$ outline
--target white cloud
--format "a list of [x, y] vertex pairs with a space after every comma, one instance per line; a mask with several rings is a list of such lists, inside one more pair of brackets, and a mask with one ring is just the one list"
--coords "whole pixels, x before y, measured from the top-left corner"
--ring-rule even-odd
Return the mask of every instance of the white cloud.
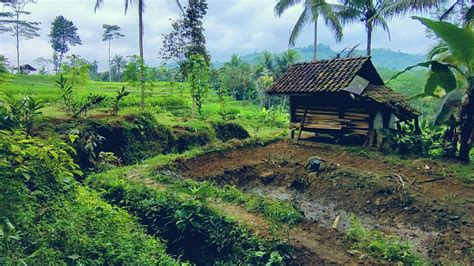
[[[208, 0], [209, 4], [208, 14], [204, 21], [208, 48], [215, 61], [223, 61], [229, 59], [232, 53], [244, 54], [265, 49], [274, 52], [279, 52], [287, 48], [289, 31], [298, 17], [302, 7], [298, 6], [290, 9], [279, 18], [274, 15], [273, 10], [275, 0]], [[135, 6], [131, 6], [127, 15], [124, 15], [123, 0], [106, 0], [102, 9], [94, 13], [95, 0], [38, 0], [38, 5], [30, 5], [27, 9], [33, 13], [28, 19], [42, 22], [41, 38], [22, 42], [22, 62], [31, 62], [38, 57], [51, 57], [52, 53], [47, 37], [52, 20], [59, 14], [74, 22], [83, 42], [82, 46], [72, 47], [71, 53], [77, 53], [90, 60], [98, 60], [102, 68], [107, 65], [106, 43], [102, 42], [102, 24], [116, 24], [121, 26], [126, 37], [114, 42], [112, 48], [114, 54], [128, 55], [137, 53], [137, 14]], [[154, 65], [160, 64], [157, 57], [161, 44], [161, 35], [170, 32], [170, 19], [178, 16], [178, 9], [172, 0], [148, 0], [145, 16], [145, 58], [148, 63]], [[434, 42], [425, 37], [424, 27], [419, 23], [407, 18], [390, 20], [390, 25], [392, 40], [388, 40], [387, 34], [379, 30], [375, 31], [373, 46], [415, 53], [424, 53]], [[319, 42], [329, 45], [335, 49], [339, 49], [359, 43], [361, 47], [365, 47], [365, 31], [362, 25], [353, 25], [345, 29], [344, 40], [340, 43], [336, 43], [333, 37], [321, 21], [319, 29]], [[15, 48], [14, 39], [8, 35], [0, 35], [0, 53], [6, 55], [13, 63], [15, 56]], [[306, 46], [312, 43], [313, 28], [309, 25], [302, 32], [296, 46]]]

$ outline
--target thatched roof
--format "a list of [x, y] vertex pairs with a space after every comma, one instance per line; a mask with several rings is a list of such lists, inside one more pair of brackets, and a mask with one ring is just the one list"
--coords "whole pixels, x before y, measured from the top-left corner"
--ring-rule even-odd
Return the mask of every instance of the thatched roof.
[[372, 100], [385, 106], [393, 111], [398, 117], [402, 117], [408, 119], [412, 118], [415, 116], [419, 116], [421, 113], [411, 106], [407, 97], [399, 93], [398, 93], [387, 87], [382, 85], [369, 85], [363, 92], [361, 95], [362, 97], [366, 97]]

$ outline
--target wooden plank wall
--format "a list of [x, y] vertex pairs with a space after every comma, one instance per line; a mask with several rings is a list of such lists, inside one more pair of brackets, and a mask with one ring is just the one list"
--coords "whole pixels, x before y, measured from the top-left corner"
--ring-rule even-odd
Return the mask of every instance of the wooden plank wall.
[[362, 135], [368, 135], [370, 123], [370, 113], [368, 109], [361, 106], [355, 102], [341, 100], [335, 101], [328, 98], [327, 101], [320, 99], [312, 101], [305, 99], [298, 99], [291, 101], [292, 108], [291, 121], [290, 127], [295, 128], [299, 128], [306, 109], [307, 109], [306, 119], [303, 126], [305, 130], [312, 131], [337, 132], [342, 130], [349, 133], [354, 133]]

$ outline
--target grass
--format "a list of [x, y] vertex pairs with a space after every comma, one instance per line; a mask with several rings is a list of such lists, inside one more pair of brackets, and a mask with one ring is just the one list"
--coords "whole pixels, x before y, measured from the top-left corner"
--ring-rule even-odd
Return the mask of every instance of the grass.
[[400, 240], [398, 237], [391, 235], [386, 235], [378, 231], [365, 228], [360, 220], [355, 216], [351, 216], [351, 225], [345, 234], [345, 240], [351, 248], [367, 254], [376, 259], [380, 259], [388, 262], [397, 263], [401, 263], [405, 265], [421, 265], [425, 264], [425, 259], [415, 252], [412, 247], [408, 242]]
[[264, 264], [270, 260], [278, 253], [281, 262], [282, 258], [280, 254], [281, 245], [257, 237], [235, 220], [228, 217], [208, 206], [201, 196], [196, 193], [181, 193], [171, 190], [163, 190], [149, 187], [144, 184], [123, 178], [120, 172], [105, 172], [100, 174], [89, 176], [86, 183], [95, 189], [100, 190], [103, 198], [113, 204], [125, 208], [137, 218], [147, 228], [148, 232], [154, 235], [158, 235], [162, 238], [168, 240], [168, 249], [170, 253], [198, 264], [229, 263], [234, 264]]
[[[209, 127], [211, 122], [222, 120], [220, 105], [214, 92], [210, 92], [204, 105], [203, 110], [204, 117], [191, 118], [191, 109], [192, 101], [188, 83], [174, 82], [154, 82], [147, 90], [145, 99], [146, 111], [151, 112], [160, 123], [169, 127], [182, 126], [197, 128]], [[8, 75], [8, 82], [0, 82], [0, 99], [8, 93], [19, 99], [27, 96], [31, 96], [42, 101], [47, 105], [41, 110], [44, 117], [68, 117], [62, 106], [59, 91], [55, 83], [57, 77], [53, 76], [29, 75]], [[282, 127], [277, 125], [263, 125], [256, 129], [256, 116], [261, 110], [257, 105], [240, 101], [234, 101], [229, 96], [226, 100], [226, 109], [229, 114], [229, 121], [238, 123], [245, 127], [251, 135], [266, 138], [276, 134], [279, 135], [286, 134], [286, 125]], [[119, 115], [125, 115], [139, 112], [140, 93], [138, 88], [123, 82], [105, 82], [89, 81], [85, 84], [75, 86], [75, 99], [80, 101], [90, 94], [100, 94], [111, 98], [115, 96], [117, 90], [123, 86], [127, 87], [131, 93], [120, 104]], [[111, 109], [110, 101], [87, 113], [90, 116], [109, 114]]]

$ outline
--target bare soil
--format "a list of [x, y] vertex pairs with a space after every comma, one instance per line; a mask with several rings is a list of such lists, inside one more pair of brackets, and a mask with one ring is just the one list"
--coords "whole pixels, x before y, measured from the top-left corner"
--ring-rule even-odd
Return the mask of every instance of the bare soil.
[[[295, 247], [294, 264], [347, 264], [370, 263], [367, 258], [351, 251], [343, 242], [343, 233], [348, 227], [351, 214], [358, 215], [367, 227], [374, 228], [386, 233], [395, 234], [412, 243], [418, 252], [434, 263], [458, 262], [465, 265], [474, 263], [473, 254], [474, 233], [472, 219], [474, 212], [474, 185], [460, 182], [448, 169], [448, 163], [423, 159], [391, 161], [385, 160], [381, 154], [372, 158], [355, 154], [346, 147], [334, 145], [302, 141], [297, 143], [279, 142], [261, 147], [252, 147], [208, 154], [185, 160], [177, 160], [172, 169], [182, 176], [199, 180], [211, 180], [220, 185], [231, 184], [250, 192], [291, 201], [305, 214], [305, 221], [290, 231], [290, 242]], [[306, 168], [308, 157], [317, 156], [324, 160], [322, 169], [316, 173]], [[223, 208], [237, 216], [248, 217], [231, 208]], [[336, 230], [331, 227], [337, 215], [341, 218]], [[257, 221], [255, 217], [247, 219]]]

